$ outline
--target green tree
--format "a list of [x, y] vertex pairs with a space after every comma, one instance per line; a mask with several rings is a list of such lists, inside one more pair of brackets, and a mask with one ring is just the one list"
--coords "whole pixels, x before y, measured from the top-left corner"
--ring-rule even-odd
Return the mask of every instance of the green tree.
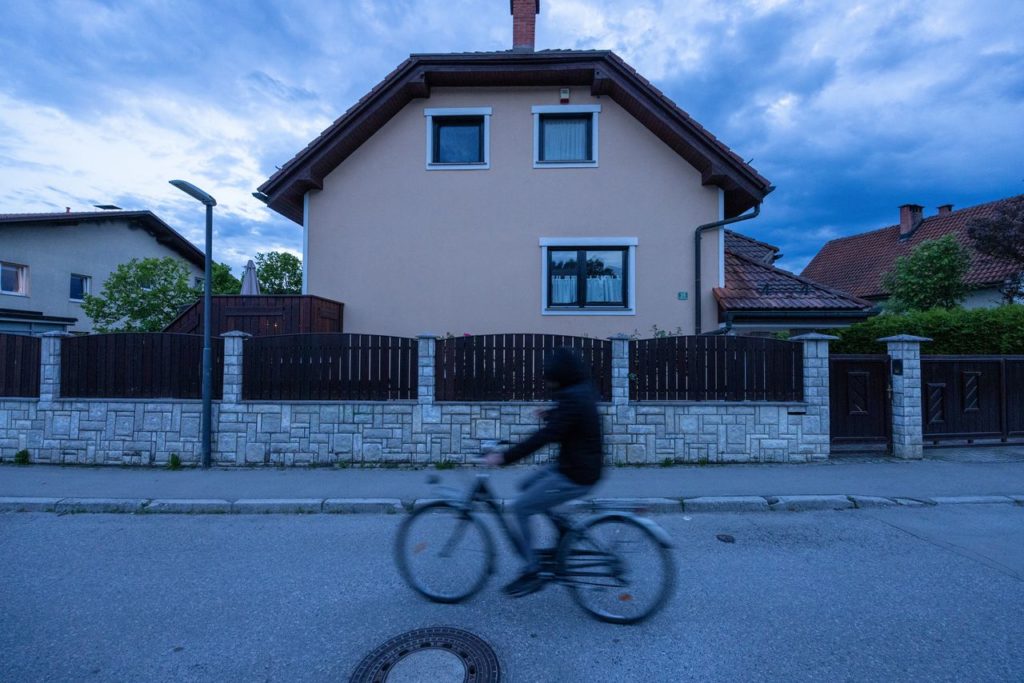
[[1012, 262], [1017, 267], [1017, 273], [1008, 277], [1000, 289], [1005, 303], [1012, 303], [1024, 297], [1024, 196], [1018, 196], [1007, 201], [996, 209], [991, 217], [970, 219], [967, 224], [968, 235], [972, 238], [976, 250], [991, 257]]
[[885, 307], [892, 311], [926, 310], [937, 307], [955, 308], [968, 292], [964, 281], [970, 262], [969, 252], [951, 234], [941, 238], [926, 241], [917, 246], [909, 256], [898, 258], [893, 269], [883, 278], [883, 285], [891, 296]]
[[212, 295], [239, 295], [241, 286], [240, 280], [232, 275], [230, 266], [226, 264], [214, 262], [212, 268], [211, 276], [212, 280]]
[[197, 292], [189, 286], [190, 272], [187, 266], [179, 260], [171, 257], [135, 259], [119, 265], [104, 283], [100, 296], [84, 295], [82, 309], [93, 321], [95, 329], [100, 332], [125, 331], [160, 331], [176, 317], [182, 308], [195, 302]]
[[273, 251], [266, 253], [257, 253], [255, 261], [261, 292], [267, 294], [300, 294], [302, 290], [302, 261], [290, 253]]

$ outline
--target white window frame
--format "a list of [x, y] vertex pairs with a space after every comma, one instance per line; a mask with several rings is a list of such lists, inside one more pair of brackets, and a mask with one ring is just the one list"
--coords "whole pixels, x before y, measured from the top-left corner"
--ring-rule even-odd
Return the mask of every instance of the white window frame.
[[[538, 105], [532, 107], [533, 121], [533, 168], [596, 168], [599, 164], [599, 114], [601, 110], [601, 105]], [[585, 112], [591, 114], [592, 120], [591, 129], [592, 135], [591, 139], [593, 160], [585, 162], [573, 161], [566, 162], [556, 161], [543, 161], [539, 160], [540, 146], [540, 122], [542, 114], [584, 114]]]
[[[492, 107], [478, 107], [474, 108], [427, 108], [423, 110], [426, 122], [426, 151], [425, 164], [426, 170], [486, 170], [490, 168], [490, 121], [492, 114]], [[468, 164], [449, 164], [433, 163], [433, 119], [435, 117], [483, 117], [483, 162]]]
[[83, 279], [83, 298], [77, 299], [70, 297], [70, 290], [69, 293], [69, 299], [71, 302], [80, 303], [84, 301], [84, 296], [90, 294], [91, 294], [91, 287], [92, 277], [78, 273], [70, 273], [71, 277], [78, 277]]
[[[541, 314], [547, 316], [635, 316], [637, 311], [636, 288], [636, 248], [638, 244], [638, 237], [603, 237], [591, 238], [571, 237], [563, 238], [543, 237], [539, 239], [541, 263], [541, 297], [540, 302]], [[552, 247], [628, 247], [627, 283], [628, 308], [612, 308], [606, 309], [594, 308], [568, 309], [547, 307], [548, 268], [548, 250]]]
[[9, 291], [0, 289], [0, 294], [12, 296], [28, 296], [28, 277], [29, 269], [27, 265], [11, 262], [2, 261], [0, 266], [5, 267], [12, 267], [17, 269], [19, 274], [18, 281], [21, 288], [17, 291]]

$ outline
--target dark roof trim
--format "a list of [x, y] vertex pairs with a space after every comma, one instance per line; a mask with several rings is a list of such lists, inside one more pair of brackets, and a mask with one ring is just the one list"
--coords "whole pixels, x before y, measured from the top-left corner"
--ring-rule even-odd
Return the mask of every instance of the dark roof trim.
[[69, 225], [121, 221], [131, 226], [142, 228], [148, 231], [158, 243], [164, 244], [201, 269], [205, 268], [205, 257], [203, 252], [177, 232], [151, 211], [114, 211], [50, 213], [0, 214], [0, 229], [5, 225], [35, 223], [53, 225]]
[[76, 323], [78, 319], [73, 317], [51, 316], [45, 315], [40, 311], [9, 309], [0, 309], [0, 320], [34, 322], [51, 322], [65, 324], [72, 324]]
[[609, 96], [702, 173], [703, 184], [720, 186], [725, 192], [725, 218], [735, 216], [757, 204], [774, 189], [771, 183], [611, 51], [558, 51], [533, 52], [497, 52], [412, 55], [259, 187], [271, 208], [298, 223], [302, 222], [302, 197], [309, 189], [321, 189], [324, 178], [414, 98], [428, 98], [432, 87], [527, 86], [589, 86], [592, 94]]

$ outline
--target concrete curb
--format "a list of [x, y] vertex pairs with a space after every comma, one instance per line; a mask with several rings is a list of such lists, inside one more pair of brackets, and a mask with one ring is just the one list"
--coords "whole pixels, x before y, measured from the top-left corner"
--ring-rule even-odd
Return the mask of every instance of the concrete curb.
[[323, 502], [323, 513], [348, 514], [373, 513], [395, 514], [404, 512], [405, 508], [400, 499], [328, 499]]
[[767, 498], [770, 510], [795, 511], [838, 510], [854, 508], [854, 502], [846, 495], [796, 495], [794, 496], [780, 496]]
[[954, 497], [933, 497], [931, 500], [940, 505], [951, 504], [1013, 504], [1015, 499], [1005, 496], [958, 496]]
[[763, 497], [753, 496], [731, 496], [727, 497], [699, 497], [683, 499], [682, 505], [684, 512], [765, 512], [770, 510], [768, 500]]
[[56, 505], [54, 511], [59, 514], [76, 513], [137, 513], [142, 512], [149, 499], [121, 498], [62, 498]]
[[231, 507], [231, 512], [239, 514], [279, 514], [283, 513], [298, 514], [311, 514], [323, 512], [323, 499], [241, 499], [234, 502]]
[[[69, 498], [33, 497], [0, 497], [0, 512], [107, 513], [178, 514], [400, 514], [442, 499], [428, 498], [405, 501], [395, 498], [365, 498], [241, 499], [234, 501], [217, 499]], [[861, 495], [730, 496], [698, 497], [684, 499], [623, 497], [575, 501], [565, 506], [569, 511], [583, 514], [618, 509], [639, 511], [643, 514], [664, 513], [807, 511], [961, 505], [989, 505], [996, 504], [1024, 506], [1024, 494], [1001, 496], [947, 496], [928, 498], [885, 497]], [[511, 500], [502, 500], [501, 507], [504, 512], [510, 508]]]
[[216, 499], [153, 499], [145, 508], [145, 513], [190, 514], [226, 514], [232, 512], [232, 503], [226, 500]]
[[57, 498], [34, 497], [0, 497], [0, 512], [53, 512], [57, 504], [61, 499]]

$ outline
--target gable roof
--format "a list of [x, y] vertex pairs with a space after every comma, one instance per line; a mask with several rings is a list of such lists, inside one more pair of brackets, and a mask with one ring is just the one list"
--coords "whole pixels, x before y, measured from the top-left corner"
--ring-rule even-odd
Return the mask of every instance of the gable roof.
[[589, 86], [592, 94], [609, 96], [702, 173], [703, 184], [720, 186], [725, 192], [725, 217], [733, 217], [762, 201], [774, 188], [769, 182], [612, 51], [545, 50], [536, 52], [510, 51], [411, 55], [258, 188], [269, 207], [298, 223], [302, 222], [303, 195], [310, 189], [321, 189], [324, 178], [414, 98], [428, 98], [432, 87], [529, 86]]
[[205, 267], [205, 257], [203, 252], [149, 210], [144, 211], [108, 211], [86, 212], [40, 213], [0, 214], [0, 230], [6, 225], [23, 224], [40, 224], [40, 228], [49, 225], [84, 225], [104, 222], [119, 221], [145, 229], [159, 243], [167, 246], [201, 269]]
[[830, 241], [815, 256], [803, 271], [802, 275], [862, 297], [881, 298], [889, 296], [882, 284], [883, 277], [894, 267], [896, 258], [909, 255], [922, 242], [951, 235], [971, 252], [970, 266], [964, 280], [972, 289], [998, 285], [1019, 270], [1012, 262], [987, 256], [976, 251], [967, 232], [967, 224], [971, 219], [992, 217], [997, 208], [1016, 198], [1012, 197], [925, 218], [907, 238], [900, 239], [900, 225], [896, 225]]
[[874, 305], [870, 302], [850, 295], [736, 252], [726, 250], [725, 257], [725, 287], [714, 288], [713, 293], [723, 312], [752, 311], [845, 311], [855, 315], [867, 316]]

